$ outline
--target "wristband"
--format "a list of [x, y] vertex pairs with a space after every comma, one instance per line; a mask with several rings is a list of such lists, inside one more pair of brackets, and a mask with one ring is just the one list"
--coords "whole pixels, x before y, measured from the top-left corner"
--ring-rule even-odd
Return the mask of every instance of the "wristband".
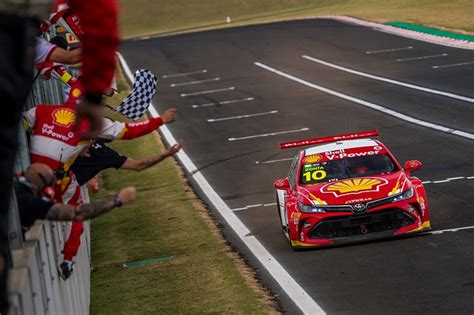
[[117, 195], [114, 199], [114, 206], [117, 207], [121, 207], [122, 205], [123, 204], [121, 199], [120, 196]]

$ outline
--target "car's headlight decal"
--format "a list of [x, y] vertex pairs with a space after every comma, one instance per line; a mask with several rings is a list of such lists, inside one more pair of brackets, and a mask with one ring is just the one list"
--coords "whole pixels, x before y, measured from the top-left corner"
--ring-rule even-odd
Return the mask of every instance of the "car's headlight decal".
[[392, 202], [396, 202], [411, 198], [414, 194], [414, 189], [412, 184], [409, 189], [403, 192], [392, 198]]
[[320, 207], [312, 205], [308, 205], [301, 202], [298, 202], [298, 206], [300, 210], [301, 211], [305, 213], [323, 213], [326, 211], [321, 207]]

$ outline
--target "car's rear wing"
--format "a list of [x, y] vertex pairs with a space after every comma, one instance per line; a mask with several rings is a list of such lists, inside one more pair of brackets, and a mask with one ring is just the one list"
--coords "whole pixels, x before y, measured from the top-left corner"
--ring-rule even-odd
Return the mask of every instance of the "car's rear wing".
[[302, 140], [280, 143], [280, 148], [283, 149], [296, 147], [312, 145], [317, 144], [326, 143], [344, 140], [350, 140], [364, 138], [368, 138], [375, 137], [379, 136], [379, 132], [376, 130], [367, 131], [354, 133], [336, 135]]

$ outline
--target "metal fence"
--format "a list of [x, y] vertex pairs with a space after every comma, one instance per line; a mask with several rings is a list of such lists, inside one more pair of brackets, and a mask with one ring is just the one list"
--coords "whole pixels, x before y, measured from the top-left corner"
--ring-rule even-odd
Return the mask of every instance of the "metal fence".
[[[11, 268], [9, 272], [9, 297], [11, 304], [9, 314], [15, 315], [46, 314], [88, 314], [90, 301], [90, 222], [84, 222], [84, 232], [81, 237], [81, 247], [75, 259], [74, 271], [71, 277], [65, 281], [59, 277], [58, 267], [62, 260], [61, 252], [70, 232], [70, 223], [45, 221], [37, 221], [25, 234], [23, 238], [15, 196], [13, 195], [13, 199], [10, 205], [8, 223], [11, 254]], [[53, 79], [48, 81], [37, 79], [24, 109], [32, 108], [38, 104], [63, 104], [65, 95], [64, 87], [60, 82]], [[20, 148], [16, 162], [16, 172], [24, 171], [29, 164], [29, 157], [28, 146], [25, 131], [21, 129], [20, 136]], [[88, 195], [87, 190], [83, 189], [84, 202], [88, 202]]]

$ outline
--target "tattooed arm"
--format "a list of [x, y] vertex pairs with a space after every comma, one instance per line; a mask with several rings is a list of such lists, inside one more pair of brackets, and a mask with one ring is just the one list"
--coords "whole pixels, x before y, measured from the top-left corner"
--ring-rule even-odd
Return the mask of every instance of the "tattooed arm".
[[70, 205], [57, 203], [53, 205], [50, 209], [47, 214], [46, 219], [58, 221], [65, 221], [78, 220], [76, 221], [91, 219], [96, 217], [111, 210], [116, 206], [115, 197], [106, 200], [94, 202], [77, 206]]
[[120, 193], [112, 198], [107, 199], [77, 206], [57, 203], [52, 206], [46, 215], [46, 219], [60, 221], [85, 220], [92, 219], [126, 203], [133, 201], [136, 193], [134, 187], [126, 187], [120, 191]]

